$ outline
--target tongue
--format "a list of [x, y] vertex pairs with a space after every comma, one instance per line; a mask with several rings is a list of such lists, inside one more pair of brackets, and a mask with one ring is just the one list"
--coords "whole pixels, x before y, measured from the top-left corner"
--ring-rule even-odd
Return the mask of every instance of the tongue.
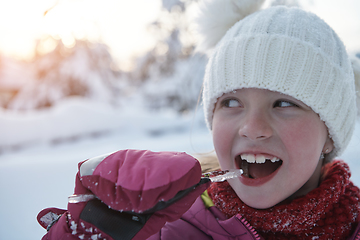
[[281, 161], [280, 161], [273, 163], [271, 161], [267, 161], [264, 163], [260, 164], [254, 163], [250, 163], [248, 166], [248, 171], [250, 176], [254, 178], [260, 178], [265, 177], [269, 175], [275, 171], [281, 164]]

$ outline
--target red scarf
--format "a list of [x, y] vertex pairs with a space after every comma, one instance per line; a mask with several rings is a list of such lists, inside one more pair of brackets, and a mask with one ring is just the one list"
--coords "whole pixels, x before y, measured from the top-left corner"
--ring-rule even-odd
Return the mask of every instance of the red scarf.
[[239, 214], [249, 222], [257, 231], [262, 236], [266, 239], [343, 239], [350, 236], [360, 219], [360, 208], [359, 201], [360, 197], [359, 188], [355, 186], [349, 181], [350, 173], [348, 165], [341, 161], [335, 161], [324, 166], [322, 170], [323, 179], [319, 187], [311, 191], [306, 195], [293, 200], [290, 202], [277, 205], [267, 209], [255, 209], [248, 206], [241, 201], [227, 182], [219, 183], [214, 183], [208, 188], [208, 193], [214, 204], [218, 208], [229, 218], [237, 214]]

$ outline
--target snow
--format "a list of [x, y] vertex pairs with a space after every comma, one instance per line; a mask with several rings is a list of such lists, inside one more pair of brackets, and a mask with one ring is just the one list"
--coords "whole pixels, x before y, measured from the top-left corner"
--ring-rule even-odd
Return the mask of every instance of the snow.
[[73, 194], [74, 178], [77, 171], [77, 163], [85, 159], [122, 149], [132, 148], [139, 149], [149, 149], [155, 151], [184, 151], [192, 154], [208, 152], [212, 150], [211, 137], [203, 122], [201, 111], [195, 114], [180, 115], [171, 111], [152, 112], [141, 107], [136, 100], [131, 99], [122, 102], [122, 107], [115, 108], [88, 100], [72, 99], [63, 102], [51, 109], [23, 114], [0, 111], [0, 126], [1, 130], [0, 147], [2, 151], [0, 155], [0, 187], [1, 191], [0, 230], [1, 239], [24, 240], [39, 239], [47, 232], [36, 222], [36, 217], [39, 211], [47, 207], [66, 208], [68, 197]]
[[127, 89], [124, 85], [125, 77], [120, 78], [121, 73], [112, 69], [113, 60], [105, 44], [95, 43], [91, 43], [85, 40], [77, 40], [75, 46], [70, 49], [65, 47], [60, 40], [57, 40], [57, 46], [53, 51], [38, 57], [34, 61], [21, 65], [26, 69], [31, 69], [28, 75], [14, 76], [11, 80], [15, 82], [22, 78], [29, 77], [28, 81], [21, 86], [18, 90], [19, 91], [7, 105], [7, 109], [20, 110], [29, 110], [43, 108], [54, 104], [71, 96], [82, 96], [100, 102], [108, 102], [116, 104], [115, 99], [124, 94], [120, 89]]
[[[0, 184], [1, 194], [0, 227], [1, 239], [24, 240], [40, 239], [46, 232], [36, 221], [37, 213], [44, 208], [49, 207], [66, 208], [68, 197], [73, 194], [74, 180], [77, 169], [77, 163], [86, 159], [125, 148], [146, 149], [157, 151], [184, 151], [190, 154], [207, 153], [213, 149], [211, 136], [203, 121], [203, 115], [200, 111], [186, 115], [180, 115], [169, 110], [165, 111], [150, 111], [142, 107], [136, 99], [130, 99], [122, 102], [121, 107], [117, 108], [87, 100], [77, 99], [69, 99], [49, 110], [24, 115], [5, 112], [0, 112], [0, 123], [2, 135], [0, 145], [3, 151], [0, 157]], [[351, 179], [360, 186], [360, 163], [357, 159], [359, 154], [360, 138], [360, 127], [358, 123], [348, 150], [342, 156], [349, 164], [354, 174]], [[12, 148], [11, 144], [18, 146]]]
[[[3, 91], [3, 89], [8, 90], [15, 90], [25, 83], [26, 82], [26, 78], [21, 77], [28, 74], [29, 76], [29, 69], [26, 68], [13, 59], [4, 56], [0, 56], [0, 87]], [[18, 79], [15, 82], [14, 79]]]

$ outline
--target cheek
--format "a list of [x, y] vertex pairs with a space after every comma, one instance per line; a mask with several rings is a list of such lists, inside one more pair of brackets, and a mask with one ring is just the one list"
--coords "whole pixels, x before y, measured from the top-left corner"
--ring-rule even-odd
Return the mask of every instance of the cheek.
[[317, 162], [320, 155], [326, 140], [327, 132], [326, 128], [323, 122], [316, 118], [308, 117], [309, 118], [304, 118], [297, 121], [294, 121], [289, 124], [284, 124], [281, 126], [287, 126], [281, 128], [283, 139], [282, 139], [292, 157], [298, 157], [296, 158], [306, 159], [310, 160], [315, 158]]
[[233, 136], [232, 138], [232, 135], [233, 129], [229, 128], [229, 124], [226, 124], [226, 121], [219, 119], [214, 116], [212, 128], [212, 134], [214, 147], [221, 167], [229, 167], [225, 164], [227, 164], [230, 162], [228, 160], [230, 156]]
[[214, 119], [212, 129], [212, 134], [215, 150], [220, 152], [225, 148], [227, 144], [228, 138], [224, 137], [227, 135], [227, 130], [223, 125], [221, 122], [217, 123], [215, 117]]

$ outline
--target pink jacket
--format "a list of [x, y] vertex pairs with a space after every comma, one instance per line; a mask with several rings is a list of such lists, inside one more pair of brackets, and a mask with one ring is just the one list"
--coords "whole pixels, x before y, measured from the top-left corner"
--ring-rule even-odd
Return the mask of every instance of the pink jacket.
[[172, 223], [168, 223], [162, 228], [160, 232], [149, 238], [150, 240], [161, 239], [177, 240], [184, 239], [190, 240], [193, 239], [199, 239], [203, 240], [210, 239], [219, 239], [223, 240], [227, 239], [249, 240], [258, 240], [262, 239], [252, 227], [243, 219], [239, 216], [228, 219], [215, 207], [206, 208], [200, 196], [188, 211], [178, 220]]
[[[87, 163], [91, 171], [89, 176], [83, 167], [76, 176], [75, 190], [74, 194], [86, 196], [95, 194], [103, 203], [98, 200], [69, 202], [67, 211], [53, 208], [42, 210], [38, 216], [39, 223], [46, 229], [50, 229], [43, 239], [57, 240], [62, 239], [99, 239], [98, 237], [109, 239], [125, 239], [147, 239], [154, 240], [158, 239], [165, 240], [194, 239], [199, 240], [214, 239], [223, 240], [227, 239], [256, 240], [263, 239], [249, 223], [239, 215], [227, 219], [216, 206], [206, 207], [202, 198], [198, 197], [208, 186], [209, 182], [198, 184], [201, 177], [201, 168], [199, 162], [192, 157], [183, 153], [156, 153], [148, 151], [132, 150], [122, 150], [107, 156], [103, 159], [99, 158], [90, 159]], [[122, 212], [134, 210], [140, 214], [161, 202], [160, 207], [148, 213], [145, 221], [139, 221], [141, 215], [135, 215], [130, 219], [127, 213]], [[359, 224], [350, 239], [360, 240], [360, 225]], [[172, 201], [178, 193], [187, 194], [179, 196], [176, 201], [168, 205], [162, 205]], [[95, 169], [92, 163], [96, 163]]]
[[[178, 220], [174, 222], [168, 223], [156, 234], [150, 237], [149, 240], [178, 240], [182, 239], [193, 240], [205, 240], [209, 239], [226, 240], [258, 240], [263, 238], [257, 234], [256, 230], [239, 215], [226, 219], [224, 215], [215, 207], [206, 208], [200, 196], [188, 211]], [[360, 240], [360, 225], [359, 223], [352, 236], [346, 240]]]

